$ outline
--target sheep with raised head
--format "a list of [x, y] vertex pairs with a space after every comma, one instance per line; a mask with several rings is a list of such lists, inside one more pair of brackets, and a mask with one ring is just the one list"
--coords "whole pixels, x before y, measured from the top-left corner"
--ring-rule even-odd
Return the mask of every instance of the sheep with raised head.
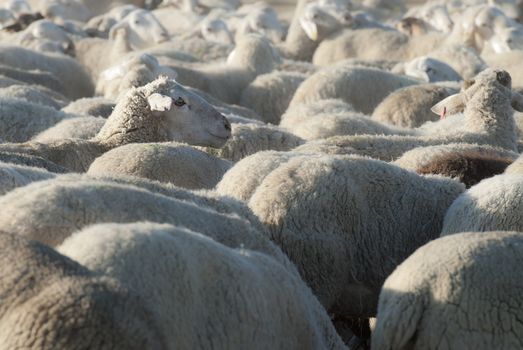
[[231, 128], [228, 120], [205, 101], [197, 95], [191, 93], [174, 81], [163, 77], [142, 87], [131, 89], [124, 97], [120, 99], [115, 109], [96, 136], [90, 140], [72, 139], [49, 141], [45, 143], [31, 142], [16, 144], [0, 144], [0, 151], [40, 156], [66, 168], [71, 171], [84, 172], [95, 159], [110, 149], [130, 143], [173, 141], [180, 141], [202, 146], [219, 147], [223, 146], [231, 134]]
[[[212, 347], [222, 349], [253, 348], [257, 349], [278, 348], [301, 348], [344, 349], [345, 346], [337, 334], [326, 312], [299, 276], [266, 254], [243, 248], [237, 249], [227, 247], [199, 233], [171, 225], [148, 223], [130, 224], [109, 224], [93, 226], [73, 234], [57, 249], [62, 253], [98, 273], [116, 279], [143, 298], [154, 312], [166, 338], [166, 348], [201, 348]], [[201, 327], [208, 320], [221, 323], [218, 331], [215, 327]]]
[[372, 337], [372, 347], [377, 350], [394, 349], [436, 349], [444, 346], [450, 348], [501, 348], [514, 349], [522, 346], [520, 335], [523, 331], [520, 320], [523, 310], [520, 300], [523, 276], [520, 266], [523, 262], [523, 234], [519, 232], [496, 231], [498, 232], [467, 232], [441, 238], [431, 242], [420, 248], [398, 267], [385, 282], [379, 298], [377, 321]]

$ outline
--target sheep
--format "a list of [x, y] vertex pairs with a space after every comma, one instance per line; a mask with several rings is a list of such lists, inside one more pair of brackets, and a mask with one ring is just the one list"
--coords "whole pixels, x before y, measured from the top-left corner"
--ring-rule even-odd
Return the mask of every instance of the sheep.
[[[97, 225], [76, 233], [65, 241], [58, 249], [62, 253], [98, 273], [115, 278], [149, 303], [163, 329], [162, 333], [168, 335], [166, 348], [207, 348], [307, 348], [344, 349], [345, 345], [336, 333], [327, 314], [309, 289], [296, 273], [292, 273], [270, 256], [246, 249], [230, 249], [200, 234], [183, 228], [165, 224], [137, 223], [124, 225], [113, 224]], [[219, 330], [214, 327], [201, 327], [208, 320], [220, 323]]]
[[217, 64], [191, 68], [179, 66], [174, 67], [178, 74], [177, 81], [184, 85], [191, 86], [202, 90], [210, 94], [214, 97], [226, 103], [233, 104], [238, 104], [244, 89], [259, 75], [271, 72], [274, 67], [275, 54], [273, 49], [269, 42], [264, 38], [250, 33], [238, 41], [235, 49], [229, 56], [226, 64]]
[[437, 157], [430, 163], [417, 169], [417, 173], [422, 174], [439, 174], [457, 179], [469, 188], [484, 179], [503, 173], [508, 166], [513, 162], [512, 159], [487, 156], [473, 152], [461, 152], [459, 153], [453, 153]]
[[446, 98], [459, 92], [458, 88], [433, 84], [419, 84], [421, 85], [408, 86], [394, 91], [382, 100], [374, 110], [371, 117], [373, 120], [401, 127], [413, 128], [418, 127], [428, 121], [436, 121], [439, 117], [430, 111], [432, 107]]
[[31, 141], [43, 143], [55, 140], [72, 139], [80, 139], [87, 140], [96, 136], [106, 122], [106, 119], [101, 117], [82, 116], [80, 117], [74, 117], [65, 119], [47, 129], [32, 137]]
[[136, 176], [164, 182], [169, 182], [177, 186], [189, 189], [211, 189], [220, 181], [224, 173], [232, 166], [231, 162], [215, 157], [186, 145], [174, 143], [143, 143], [139, 144], [128, 144], [114, 149], [97, 158], [89, 167], [87, 174], [92, 175], [105, 175], [122, 174]]
[[0, 64], [0, 75], [13, 79], [20, 82], [35, 85], [42, 86], [52, 91], [56, 94], [61, 96], [65, 96], [65, 89], [61, 81], [51, 73], [44, 71], [37, 70], [19, 69]]
[[334, 98], [340, 98], [353, 106], [355, 110], [369, 115], [379, 103], [389, 94], [395, 90], [407, 86], [418, 84], [417, 80], [392, 74], [387, 72], [375, 69], [346, 66], [341, 65], [330, 68], [325, 68], [312, 75], [302, 83], [296, 91], [289, 105], [291, 107], [298, 103], [305, 103], [323, 99]]
[[483, 58], [478, 55], [472, 48], [456, 44], [451, 45], [444, 45], [430, 52], [429, 57], [439, 60], [447, 64], [459, 74], [464, 79], [471, 79], [482, 71], [488, 67]]
[[239, 38], [244, 35], [250, 33], [257, 33], [267, 38], [274, 43], [280, 43], [285, 38], [285, 34], [281, 22], [279, 21], [276, 13], [272, 7], [263, 6], [249, 10], [241, 21], [235, 33], [235, 38]]
[[52, 19], [55, 22], [62, 22], [66, 20], [72, 20], [80, 22], [85, 22], [90, 19], [93, 15], [87, 6], [80, 0], [45, 0], [41, 1], [41, 5], [35, 9], [39, 12], [46, 18]]
[[231, 137], [221, 149], [212, 149], [206, 148], [204, 150], [212, 155], [235, 162], [257, 152], [266, 150], [287, 151], [292, 149], [304, 143], [303, 139], [278, 127], [269, 125], [249, 123], [251, 124], [232, 124], [232, 130]]
[[467, 231], [520, 230], [523, 222], [520, 218], [521, 204], [521, 190], [523, 177], [518, 173], [514, 174], [498, 175], [485, 180], [474, 186], [457, 198], [447, 212], [441, 234], [443, 236]]
[[289, 107], [281, 117], [280, 127], [291, 129], [296, 125], [310, 118], [322, 113], [329, 114], [341, 114], [355, 112], [354, 108], [349, 104], [340, 99], [323, 99], [305, 103], [297, 103], [294, 105]]
[[15, 43], [37, 51], [48, 52], [57, 52], [70, 55], [74, 55], [74, 45], [72, 41], [69, 37], [65, 29], [64, 29], [52, 22], [47, 20], [39, 20], [41, 21], [34, 22], [27, 28], [18, 34], [14, 39]]
[[523, 163], [523, 159], [519, 157], [515, 158], [513, 163], [505, 170], [505, 174], [507, 174], [514, 175], [519, 174], [523, 175], [523, 171], [522, 167]]
[[21, 100], [12, 98], [0, 98], [0, 137], [7, 142], [24, 142], [29, 140], [35, 135], [42, 131], [71, 116], [67, 114], [50, 107]]
[[[41, 242], [51, 246], [56, 246], [60, 244], [75, 231], [92, 224], [113, 222], [122, 223], [136, 222], [145, 220], [182, 226], [210, 237], [225, 245], [235, 248], [242, 247], [266, 253], [290, 269], [295, 269], [282, 252], [254, 225], [244, 217], [236, 213], [221, 213], [206, 204], [190, 202], [190, 196], [185, 195], [189, 200], [154, 193], [142, 188], [131, 185], [119, 184], [112, 181], [91, 179], [84, 178], [80, 180], [76, 177], [64, 180], [59, 177], [52, 180], [42, 181], [15, 189], [0, 198], [3, 208], [0, 218], [4, 232], [12, 232]], [[68, 212], [64, 217], [64, 210]]]
[[0, 98], [7, 99], [17, 99], [25, 101], [29, 101], [34, 104], [50, 107], [58, 110], [68, 104], [69, 100], [62, 95], [51, 90], [43, 86], [36, 85], [32, 86], [25, 84], [16, 84], [0, 88]]
[[3, 300], [0, 310], [0, 322], [2, 326], [0, 338], [3, 347], [11, 349], [19, 348], [30, 349], [48, 348], [81, 349], [93, 348], [104, 349], [156, 349], [165, 348], [166, 335], [162, 334], [157, 320], [153, 318], [153, 313], [145, 307], [145, 302], [130, 292], [114, 279], [99, 276], [47, 246], [24, 238], [18, 235], [0, 232], [1, 259], [4, 270], [1, 276], [0, 291]]
[[487, 145], [460, 143], [451, 143], [451, 144], [423, 147], [416, 148], [405, 153], [399, 158], [392, 163], [403, 168], [415, 171], [418, 169], [426, 167], [437, 159], [442, 158], [456, 154], [476, 154], [476, 155], [488, 158], [500, 158], [509, 160], [512, 162], [518, 158], [519, 154], [500, 147], [495, 147]]
[[124, 98], [120, 99], [113, 112], [97, 135], [91, 140], [70, 139], [51, 141], [45, 143], [31, 142], [19, 144], [0, 144], [0, 152], [10, 152], [41, 156], [72, 171], [85, 172], [94, 159], [110, 149], [130, 143], [139, 142], [183, 141], [193, 144], [202, 146], [219, 147], [223, 146], [231, 134], [230, 125], [226, 118], [198, 96], [187, 91], [173, 80], [169, 80], [165, 77], [162, 77], [140, 88], [134, 88], [127, 93]]
[[521, 283], [522, 279], [521, 268], [523, 252], [522, 236], [521, 232], [467, 232], [441, 238], [431, 242], [420, 248], [397, 268], [384, 284], [379, 301], [377, 323], [372, 336], [372, 349], [435, 349], [443, 346], [449, 348], [521, 348], [521, 327], [520, 316], [523, 311], [520, 302]]
[[[517, 138], [511, 103], [512, 99], [511, 82], [510, 76], [506, 71], [500, 70], [487, 69], [476, 77], [473, 83], [459, 94], [451, 96], [436, 105], [435, 110], [445, 115], [445, 111], [451, 112], [454, 108], [459, 109], [466, 105], [463, 118], [447, 118], [450, 122], [433, 123], [434, 125], [423, 126], [419, 131], [421, 136], [409, 136], [395, 135], [389, 136], [365, 135], [334, 137], [324, 142], [336, 143], [343, 142], [344, 146], [353, 148], [357, 153], [385, 160], [391, 160], [399, 158], [402, 154], [416, 147], [437, 145], [453, 143], [478, 143], [501, 147], [508, 150], [517, 151]], [[451, 133], [445, 129], [452, 125], [454, 129]], [[461, 121], [460, 127], [453, 126], [457, 121]]]
[[7, 66], [20, 70], [37, 70], [51, 73], [58, 79], [63, 86], [63, 93], [67, 98], [74, 99], [93, 95], [94, 87], [90, 77], [80, 64], [75, 60], [69, 57], [62, 55], [45, 54], [32, 51], [21, 47], [5, 45], [0, 45], [0, 65]]
[[252, 109], [262, 117], [264, 122], [275, 124], [280, 124], [280, 118], [287, 108], [295, 92], [299, 86], [307, 77], [305, 74], [293, 72], [283, 72], [278, 71], [258, 76], [252, 83], [250, 83], [242, 93], [239, 104]]
[[417, 36], [425, 34], [432, 30], [431, 25], [422, 19], [414, 17], [405, 17], [395, 24], [395, 28], [400, 32], [409, 36]]
[[[458, 182], [450, 179], [434, 177], [424, 177], [383, 162], [355, 156], [310, 155], [291, 152], [292, 156], [264, 177], [248, 201], [248, 205], [268, 229], [272, 241], [276, 242], [296, 265], [302, 276], [329, 313], [347, 318], [366, 318], [374, 315], [380, 286], [396, 266], [419, 246], [439, 235], [444, 214], [454, 199], [466, 189]], [[398, 214], [403, 212], [417, 218], [416, 222], [396, 219]], [[397, 203], [392, 212], [389, 203]], [[258, 177], [258, 173], [251, 173], [250, 177]], [[227, 172], [221, 182], [227, 181]], [[372, 262], [367, 258], [372, 254]], [[234, 173], [234, 166], [229, 172]], [[224, 195], [231, 194], [219, 191]]]
[[489, 66], [494, 67], [499, 67], [508, 71], [511, 75], [513, 79], [513, 85], [516, 87], [523, 87], [523, 81], [522, 66], [523, 52], [519, 50], [495, 54], [490, 55], [486, 55], [483, 57], [485, 61]]
[[173, 69], [166, 67], [160, 65], [154, 56], [146, 54], [141, 54], [137, 55], [132, 55], [121, 62], [117, 65], [109, 68], [101, 72], [96, 85], [95, 92], [107, 99], [112, 100], [117, 100], [121, 94], [127, 92], [130, 88], [142, 86], [154, 80], [160, 75], [175, 79], [177, 75]]
[[[451, 81], [461, 81], [462, 79], [460, 75], [450, 66], [444, 62], [427, 56], [422, 56], [416, 58], [409, 62], [405, 62], [402, 66], [405, 75], [417, 78], [428, 83], [434, 82]], [[393, 70], [395, 74], [399, 71]]]
[[97, 16], [92, 17], [84, 26], [84, 30], [90, 35], [95, 37], [108, 38], [109, 31], [115, 24], [126, 17], [130, 13], [135, 10], [140, 9], [136, 6], [131, 4], [132, 5], [125, 5], [114, 7], [106, 13], [101, 14]]
[[24, 186], [32, 182], [54, 178], [55, 174], [42, 169], [21, 165], [11, 164], [0, 162], [0, 195], [2, 195], [17, 187]]
[[65, 173], [66, 169], [51, 162], [43, 158], [35, 156], [31, 156], [20, 154], [4, 152], [0, 152], [0, 162], [22, 165], [31, 167], [42, 168], [50, 172], [57, 173]]
[[[118, 62], [120, 58], [129, 52], [147, 48], [155, 44], [160, 44], [169, 40], [169, 36], [165, 30], [151, 13], [143, 9], [139, 9], [130, 13], [124, 18], [113, 26], [110, 31], [108, 40], [97, 38], [86, 38], [75, 42], [75, 55], [77, 59], [87, 70], [92, 76], [97, 77], [105, 69]], [[107, 51], [106, 55], [100, 55], [100, 51]]]
[[116, 104], [111, 100], [106, 99], [101, 97], [93, 97], [91, 98], [84, 98], [76, 100], [72, 102], [63, 108], [62, 107], [62, 111], [66, 113], [87, 116], [107, 118], [111, 115]]

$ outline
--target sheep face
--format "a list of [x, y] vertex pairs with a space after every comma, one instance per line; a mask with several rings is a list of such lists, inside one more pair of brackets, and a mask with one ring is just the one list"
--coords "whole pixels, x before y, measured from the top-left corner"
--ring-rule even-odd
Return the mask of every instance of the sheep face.
[[421, 79], [426, 82], [453, 81], [460, 81], [461, 78], [457, 72], [445, 63], [438, 60], [427, 57], [419, 57], [405, 64], [405, 74], [411, 76]]
[[169, 35], [165, 29], [151, 12], [144, 10], [135, 10], [130, 13], [123, 19], [113, 26], [109, 34], [109, 39], [114, 40], [119, 32], [123, 32], [128, 42], [129, 46], [132, 50], [138, 50], [146, 48], [152, 45], [161, 43], [169, 40]]
[[492, 37], [489, 42], [494, 52], [497, 53], [509, 52], [515, 50], [523, 50], [523, 30], [520, 28], [507, 28], [502, 30], [501, 30]]
[[244, 25], [242, 29], [242, 33], [257, 33], [262, 35], [266, 37], [273, 42], [277, 43], [284, 41], [285, 32], [282, 25], [278, 19], [275, 11], [271, 9], [264, 9], [260, 10], [254, 11], [248, 15], [244, 22]]
[[223, 20], [219, 19], [213, 19], [211, 20], [204, 20], [201, 27], [201, 34], [204, 39], [208, 41], [223, 44], [233, 44], [233, 38], [231, 33], [226, 24]]
[[317, 41], [333, 32], [334, 31], [342, 27], [350, 27], [354, 24], [352, 17], [348, 11], [340, 11], [338, 7], [330, 5], [321, 6], [317, 4], [313, 3], [307, 6], [299, 20], [301, 26], [309, 38], [314, 41]]
[[185, 142], [194, 145], [213, 147], [217, 148], [222, 147], [231, 135], [231, 127], [228, 120], [201, 97], [193, 93], [188, 91], [181, 84], [173, 83], [170, 88], [167, 95], [155, 93], [148, 97], [148, 102], [155, 117], [165, 117], [168, 130], [168, 135], [171, 140]]

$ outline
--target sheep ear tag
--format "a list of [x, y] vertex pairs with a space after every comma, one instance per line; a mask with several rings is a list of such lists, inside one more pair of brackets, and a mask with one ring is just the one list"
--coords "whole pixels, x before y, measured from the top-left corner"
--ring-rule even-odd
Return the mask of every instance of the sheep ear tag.
[[432, 107], [431, 110], [434, 113], [440, 116], [442, 119], [449, 115], [452, 115], [458, 113], [463, 112], [465, 107], [465, 103], [462, 93], [457, 93], [459, 94], [452, 95], [444, 99]]
[[150, 95], [147, 100], [151, 111], [157, 111], [162, 112], [170, 110], [173, 102], [171, 97], [169, 96], [162, 95], [158, 93], [153, 93], [155, 94]]

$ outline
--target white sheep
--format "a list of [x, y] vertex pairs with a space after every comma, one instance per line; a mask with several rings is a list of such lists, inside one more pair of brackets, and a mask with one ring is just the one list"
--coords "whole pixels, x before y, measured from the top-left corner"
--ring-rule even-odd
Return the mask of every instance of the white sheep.
[[143, 87], [130, 90], [118, 103], [113, 112], [97, 135], [91, 140], [71, 139], [49, 141], [45, 143], [31, 142], [19, 144], [0, 144], [0, 151], [27, 154], [40, 156], [73, 171], [81, 172], [86, 171], [94, 159], [110, 149], [129, 143], [142, 142], [180, 141], [202, 146], [219, 147], [223, 146], [231, 134], [230, 125], [227, 119], [201, 98], [197, 95], [190, 93], [174, 81], [163, 77]]
[[[314, 155], [292, 152], [292, 156], [266, 175], [264, 169], [261, 174], [263, 178], [248, 201], [249, 206], [267, 227], [272, 240], [278, 244], [296, 265], [302, 276], [329, 313], [349, 318], [366, 318], [374, 315], [380, 286], [401, 260], [406, 258], [418, 247], [439, 235], [445, 212], [452, 202], [464, 189], [464, 185], [449, 179], [434, 177], [423, 177], [384, 162], [353, 156]], [[416, 217], [416, 221], [397, 219], [401, 212]], [[244, 176], [258, 177], [258, 172], [250, 172]], [[232, 193], [218, 192], [225, 195], [235, 195], [232, 188]], [[389, 203], [395, 203], [393, 211]], [[222, 181], [227, 181], [228, 172]]]
[[84, 30], [91, 35], [96, 37], [107, 38], [109, 34], [110, 29], [117, 23], [122, 20], [130, 13], [134, 11], [139, 9], [136, 5], [129, 4], [125, 5], [114, 7], [106, 13], [101, 14], [97, 16], [92, 17], [84, 26]]
[[78, 99], [72, 102], [63, 108], [62, 107], [62, 111], [70, 114], [74, 114], [78, 115], [108, 118], [111, 114], [116, 104], [111, 100], [99, 97], [92, 97], [90, 98], [86, 98]]
[[472, 231], [484, 231], [503, 230], [508, 231], [515, 230], [519, 231], [523, 226], [523, 221], [520, 216], [521, 210], [523, 177], [517, 173], [501, 175], [486, 179], [474, 186], [457, 198], [447, 212], [441, 234], [443, 236], [461, 232]]
[[66, 95], [64, 86], [62, 82], [53, 74], [49, 72], [38, 70], [34, 70], [11, 67], [1, 64], [0, 65], [0, 75], [6, 77], [13, 79], [22, 83], [26, 83], [32, 85], [36, 85], [45, 87], [50, 90], [45, 91], [53, 91], [55, 94], [53, 98], [56, 98], [56, 96], [64, 96]]
[[16, 84], [0, 88], [0, 98], [5, 99], [17, 99], [22, 100], [25, 102], [29, 101], [31, 103], [49, 107], [59, 110], [70, 102], [66, 97], [44, 86], [23, 84], [23, 85]]
[[156, 349], [165, 348], [165, 335], [161, 333], [158, 322], [153, 316], [152, 312], [145, 307], [145, 301], [130, 292], [114, 279], [99, 276], [47, 246], [24, 238], [16, 234], [10, 234], [0, 233], [1, 260], [4, 267], [4, 272], [1, 277], [0, 290], [4, 302], [0, 310], [0, 322], [2, 326], [0, 341], [4, 347], [12, 349], [19, 348], [29, 349], [48, 348], [60, 348], [79, 349], [93, 347], [99, 349], [107, 348], [116, 349]]
[[118, 64], [107, 69], [101, 72], [97, 80], [95, 92], [109, 100], [117, 100], [121, 94], [125, 93], [133, 87], [139, 87], [151, 82], [161, 76], [166, 76], [171, 79], [175, 79], [177, 75], [173, 69], [160, 65], [154, 56], [147, 54], [130, 54]]
[[[46, 52], [48, 51], [53, 52], [57, 52], [74, 55], [74, 45], [65, 29], [48, 20], [40, 20], [30, 24], [24, 31], [18, 33], [14, 40], [14, 42], [22, 46], [39, 51]], [[52, 49], [54, 48], [58, 49], [55, 51], [45, 49]]]
[[291, 107], [299, 103], [306, 103], [323, 99], [332, 99], [339, 98], [353, 106], [355, 110], [368, 114], [372, 113], [375, 107], [389, 94], [395, 90], [403, 87], [417, 84], [419, 82], [414, 79], [396, 75], [377, 69], [356, 67], [349, 65], [340, 65], [329, 68], [325, 68], [312, 75], [302, 83], [296, 91], [289, 105]]
[[432, 107], [446, 98], [459, 92], [459, 86], [452, 86], [436, 84], [422, 84], [405, 87], [394, 91], [382, 100], [378, 106], [373, 111], [371, 118], [376, 121], [401, 127], [416, 128], [428, 121], [436, 121], [440, 118], [430, 110]]
[[278, 58], [268, 40], [258, 35], [251, 34], [245, 36], [237, 42], [235, 50], [231, 52], [226, 63], [221, 63], [201, 65], [192, 68], [184, 66], [177, 66], [173, 67], [176, 71], [178, 75], [177, 80], [182, 84], [194, 87], [204, 91], [226, 103], [239, 103], [243, 90], [259, 75], [271, 72], [274, 68], [274, 62]]
[[80, 64], [75, 60], [69, 57], [63, 55], [43, 54], [20, 47], [7, 45], [3, 44], [0, 48], [0, 65], [11, 67], [17, 70], [37, 70], [53, 74], [58, 80], [63, 87], [63, 93], [66, 97], [74, 99], [93, 95], [94, 87], [91, 78]]
[[141, 143], [121, 146], [114, 149], [97, 158], [90, 166], [87, 172], [88, 175], [116, 175], [120, 174], [136, 176], [164, 182], [169, 182], [177, 186], [190, 189], [212, 189], [221, 179], [224, 173], [232, 166], [231, 162], [218, 158], [187, 145], [174, 143]]
[[[346, 347], [337, 334], [326, 312], [300, 278], [268, 255], [242, 248], [234, 249], [224, 246], [201, 234], [179, 227], [164, 224], [138, 223], [124, 225], [113, 224], [97, 225], [73, 234], [58, 249], [61, 253], [99, 273], [116, 279], [147, 301], [167, 337], [166, 348], [253, 348], [257, 349], [278, 348], [307, 348], [342, 349]], [[220, 328], [201, 326], [207, 320], [220, 323]]]
[[432, 82], [449, 81], [461, 81], [462, 79], [460, 75], [450, 66], [444, 62], [438, 60], [427, 56], [421, 56], [409, 62], [404, 63], [403, 67], [405, 75], [417, 78], [428, 83]]
[[[272, 256], [292, 271], [294, 268], [283, 253], [265, 236], [265, 232], [261, 230], [246, 217], [235, 212], [219, 212], [203, 202], [192, 202], [190, 193], [180, 200], [174, 195], [168, 196], [151, 192], [143, 188], [126, 184], [119, 184], [110, 180], [72, 177], [57, 178], [20, 187], [0, 197], [4, 212], [0, 216], [4, 232], [12, 232], [41, 242], [51, 246], [59, 245], [76, 230], [93, 224], [110, 222], [127, 223], [147, 221], [178, 225], [203, 234], [223, 244], [233, 248], [244, 248], [260, 251]], [[230, 211], [230, 205], [221, 205]], [[67, 209], [67, 217], [62, 216]]]
[[289, 107], [281, 117], [280, 126], [287, 129], [292, 129], [292, 127], [310, 118], [322, 113], [329, 114], [341, 114], [355, 112], [354, 108], [349, 104], [340, 99], [320, 99], [322, 100], [317, 100], [307, 103], [297, 103]]
[[[344, 146], [353, 148], [357, 153], [385, 160], [390, 160], [398, 158], [404, 153], [416, 147], [430, 146], [453, 143], [478, 143], [504, 148], [508, 150], [517, 151], [517, 136], [511, 103], [513, 98], [510, 75], [502, 70], [488, 69], [478, 75], [473, 83], [460, 93], [449, 97], [436, 105], [436, 110], [444, 116], [447, 112], [451, 115], [453, 109], [461, 109], [466, 105], [463, 118], [457, 115], [437, 123], [427, 123], [417, 130], [419, 136], [398, 136], [360, 135], [354, 136], [334, 137], [325, 142], [338, 143], [342, 137]], [[461, 125], [455, 125], [457, 121]]]
[[26, 166], [37, 168], [44, 169], [50, 172], [57, 173], [65, 173], [66, 169], [52, 162], [40, 157], [20, 154], [5, 152], [0, 152], [0, 162], [1, 162]]
[[87, 140], [96, 136], [106, 122], [106, 119], [101, 117], [85, 116], [78, 117], [71, 117], [60, 121], [54, 125], [32, 137], [30, 141], [43, 143], [57, 140], [70, 139], [82, 139]]
[[39, 168], [0, 162], [0, 195], [2, 195], [17, 187], [24, 186], [32, 182], [54, 178], [55, 174]]
[[372, 336], [372, 347], [377, 350], [394, 349], [434, 349], [445, 347], [453, 349], [462, 348], [499, 348], [516, 349], [522, 345], [519, 335], [523, 331], [520, 320], [523, 310], [520, 300], [523, 276], [521, 268], [523, 253], [523, 233], [499, 231], [497, 232], [466, 232], [438, 239], [427, 244], [419, 249], [398, 267], [386, 281], [380, 295], [376, 327]]
[[90, 19], [93, 15], [89, 9], [82, 0], [39, 0], [39, 6], [34, 9], [45, 15], [43, 16], [59, 23], [68, 20], [72, 20], [80, 22], [85, 22]]
[[290, 150], [304, 143], [303, 139], [283, 129], [276, 126], [261, 124], [250, 123], [248, 124], [232, 124], [231, 138], [226, 142], [224, 146], [219, 149], [212, 149], [206, 148], [205, 151], [215, 156], [235, 162], [254, 153], [267, 150], [284, 151]]
[[286, 111], [295, 92], [301, 83], [306, 79], [307, 75], [301, 73], [276, 71], [271, 73], [260, 75], [243, 90], [239, 104], [241, 105], [250, 108], [260, 115], [265, 123], [279, 124], [282, 114]]

